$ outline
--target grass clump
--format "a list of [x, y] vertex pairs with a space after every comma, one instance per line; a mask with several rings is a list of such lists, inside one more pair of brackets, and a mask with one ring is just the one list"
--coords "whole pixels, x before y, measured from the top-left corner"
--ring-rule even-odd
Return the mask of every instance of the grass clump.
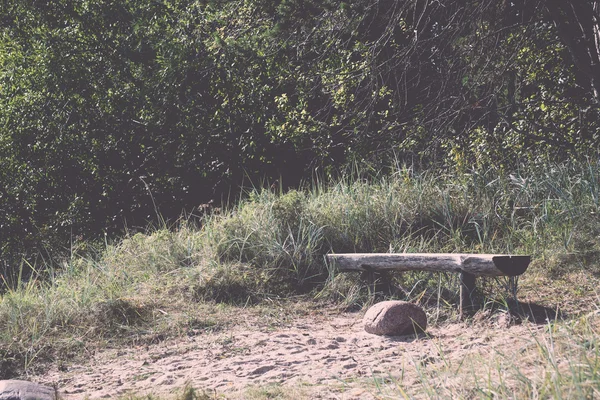
[[273, 285], [280, 285], [280, 289], [302, 289], [306, 283], [317, 277], [322, 277], [325, 271], [320, 258], [323, 253], [323, 228], [304, 217], [303, 205], [306, 201], [306, 195], [296, 191], [279, 196], [269, 191], [251, 192], [249, 197], [224, 216], [208, 220], [203, 228], [210, 238], [208, 243], [220, 263], [237, 263], [241, 265], [249, 265], [260, 271], [259, 274], [266, 287]]
[[163, 399], [176, 400], [209, 400], [214, 399], [214, 396], [209, 395], [204, 391], [200, 391], [196, 389], [190, 385], [186, 385], [180, 392], [168, 397], [162, 396], [158, 396], [151, 394], [146, 395], [142, 396], [134, 394], [130, 394], [120, 397], [119, 396], [119, 400], [159, 400]]

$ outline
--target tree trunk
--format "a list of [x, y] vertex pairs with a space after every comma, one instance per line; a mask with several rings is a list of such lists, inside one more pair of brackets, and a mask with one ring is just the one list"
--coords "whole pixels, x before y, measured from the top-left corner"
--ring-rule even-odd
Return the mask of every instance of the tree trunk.
[[599, 15], [600, 5], [600, 0], [546, 0], [546, 7], [558, 31], [559, 37], [570, 53], [578, 73], [587, 83], [588, 87], [596, 101], [600, 101], [600, 33], [599, 29], [600, 21]]

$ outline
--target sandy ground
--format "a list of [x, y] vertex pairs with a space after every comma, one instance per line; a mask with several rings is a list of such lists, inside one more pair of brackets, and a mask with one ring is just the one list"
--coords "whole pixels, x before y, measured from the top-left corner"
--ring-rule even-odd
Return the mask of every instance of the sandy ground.
[[270, 383], [292, 388], [307, 387], [308, 398], [335, 399], [366, 399], [381, 398], [366, 383], [378, 376], [397, 377], [400, 373], [404, 382], [416, 379], [417, 365], [426, 365], [465, 357], [466, 353], [476, 353], [484, 357], [497, 349], [518, 348], [531, 341], [533, 331], [542, 329], [534, 324], [515, 325], [500, 317], [488, 319], [483, 323], [471, 322], [467, 324], [460, 322], [449, 323], [428, 329], [426, 334], [416, 337], [381, 337], [364, 333], [361, 313], [324, 312], [294, 318], [283, 326], [273, 326], [241, 314], [242, 322], [225, 329], [213, 331], [201, 331], [187, 338], [166, 340], [157, 344], [97, 351], [85, 364], [54, 367], [42, 376], [31, 378], [38, 382], [57, 386], [67, 399], [89, 398], [93, 399], [117, 397], [129, 393], [167, 395], [189, 384], [216, 397], [242, 397], [249, 387], [264, 387]]

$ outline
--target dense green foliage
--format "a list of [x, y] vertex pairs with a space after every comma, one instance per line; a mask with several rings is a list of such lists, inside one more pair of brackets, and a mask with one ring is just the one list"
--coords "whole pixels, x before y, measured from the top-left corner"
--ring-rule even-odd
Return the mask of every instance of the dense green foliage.
[[[0, 248], [4, 270], [13, 268], [21, 255], [64, 244], [70, 239], [141, 225], [155, 218], [157, 210], [168, 219], [214, 198], [217, 202], [235, 195], [244, 182], [272, 181], [281, 177], [285, 186], [294, 186], [313, 175], [328, 176], [352, 160], [364, 160], [379, 169], [395, 157], [416, 165], [435, 165], [461, 172], [499, 164], [509, 170], [516, 161], [539, 163], [550, 157], [567, 159], [595, 153], [598, 143], [598, 109], [594, 80], [587, 76], [584, 59], [576, 57], [578, 40], [567, 10], [549, 1], [444, 1], [362, 0], [348, 3], [335, 0], [265, 0], [144, 2], [139, 0], [107, 1], [4, 1], [0, 7]], [[552, 16], [567, 21], [557, 29]]]

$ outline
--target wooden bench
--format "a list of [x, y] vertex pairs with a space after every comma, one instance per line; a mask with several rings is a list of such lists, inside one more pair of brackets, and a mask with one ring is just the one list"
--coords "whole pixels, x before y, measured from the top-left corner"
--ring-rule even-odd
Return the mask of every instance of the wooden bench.
[[328, 262], [334, 266], [338, 271], [353, 271], [366, 272], [370, 281], [374, 282], [377, 274], [388, 271], [417, 271], [456, 272], [460, 274], [460, 299], [459, 308], [461, 316], [466, 305], [473, 306], [473, 300], [472, 295], [475, 288], [476, 278], [481, 276], [494, 277], [503, 276], [514, 277], [523, 274], [527, 269], [531, 260], [531, 256], [492, 254], [416, 253], [404, 253], [400, 254], [386, 253], [346, 253], [344, 254], [331, 254], [327, 255]]

